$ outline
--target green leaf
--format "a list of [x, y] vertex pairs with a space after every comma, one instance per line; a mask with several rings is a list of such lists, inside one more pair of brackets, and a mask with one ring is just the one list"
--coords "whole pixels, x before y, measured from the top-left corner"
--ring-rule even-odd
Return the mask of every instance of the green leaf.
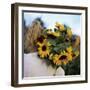
[[61, 36], [57, 38], [56, 41], [57, 45], [59, 43], [63, 43], [64, 42], [64, 38], [65, 37]]
[[54, 51], [58, 53], [63, 50], [65, 49], [65, 47], [61, 45], [57, 45], [57, 46], [53, 48]]
[[61, 47], [54, 47], [53, 49], [55, 52], [59, 52], [60, 48]]
[[56, 46], [56, 40], [50, 39], [47, 40], [49, 41], [51, 45]]

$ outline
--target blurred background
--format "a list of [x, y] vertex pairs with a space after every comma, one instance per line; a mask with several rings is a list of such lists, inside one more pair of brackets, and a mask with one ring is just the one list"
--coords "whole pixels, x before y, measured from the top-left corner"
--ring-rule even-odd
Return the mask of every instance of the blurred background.
[[34, 13], [30, 12], [24, 12], [24, 16], [25, 24], [27, 27], [31, 25], [33, 21], [37, 18], [40, 18], [44, 23], [44, 27], [48, 28], [52, 28], [53, 29], [55, 25], [56, 21], [57, 22], [70, 26], [72, 29], [73, 34], [75, 34], [81, 36], [81, 15], [78, 15], [74, 14], [76, 15], [72, 14], [59, 14], [45, 13], [36, 13], [32, 12]]

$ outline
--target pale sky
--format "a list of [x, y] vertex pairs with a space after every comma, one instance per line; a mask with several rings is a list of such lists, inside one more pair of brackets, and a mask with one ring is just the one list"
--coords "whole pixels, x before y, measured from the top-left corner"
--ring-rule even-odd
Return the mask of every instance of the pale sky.
[[46, 28], [54, 28], [56, 22], [61, 22], [59, 23], [65, 24], [71, 27], [72, 28], [72, 32], [77, 35], [80, 35], [81, 37], [81, 15], [77, 15], [67, 14], [54, 14], [50, 13], [52, 14], [48, 13], [37, 13], [25, 12], [24, 15], [24, 19], [26, 22], [27, 27], [28, 25], [32, 25], [31, 24], [34, 20], [35, 19], [39, 17], [40, 19], [41, 17], [41, 19], [44, 23]]

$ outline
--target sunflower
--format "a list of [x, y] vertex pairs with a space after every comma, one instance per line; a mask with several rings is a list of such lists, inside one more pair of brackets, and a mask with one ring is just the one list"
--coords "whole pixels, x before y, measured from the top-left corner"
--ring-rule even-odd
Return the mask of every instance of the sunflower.
[[65, 29], [64, 25], [57, 22], [56, 22], [55, 26], [61, 31], [64, 31]]
[[78, 55], [79, 57], [79, 51], [78, 50], [72, 53], [72, 58], [75, 59]]
[[47, 34], [55, 37], [59, 37], [60, 36], [60, 32], [56, 31], [55, 32], [51, 31], [48, 31]]
[[53, 32], [53, 34], [55, 37], [59, 37], [60, 36], [60, 32]]
[[43, 36], [38, 37], [37, 40], [37, 45], [39, 45], [39, 46], [43, 44], [46, 40], [45, 36], [41, 35]]
[[72, 46], [68, 46], [70, 47], [66, 48], [66, 50], [68, 53], [72, 53]]
[[52, 60], [53, 56], [53, 54], [52, 52], [49, 56], [49, 60]]
[[69, 54], [64, 51], [65, 52], [61, 52], [58, 56], [58, 54], [55, 54], [53, 57], [53, 63], [57, 65], [61, 65], [62, 63], [66, 65], [68, 62], [72, 60], [72, 58], [71, 54]]
[[42, 58], [47, 57], [49, 55], [50, 51], [49, 45], [51, 44], [48, 43], [45, 43], [41, 44], [38, 48], [38, 55]]
[[72, 33], [71, 29], [67, 29], [67, 35], [70, 39], [72, 37]]

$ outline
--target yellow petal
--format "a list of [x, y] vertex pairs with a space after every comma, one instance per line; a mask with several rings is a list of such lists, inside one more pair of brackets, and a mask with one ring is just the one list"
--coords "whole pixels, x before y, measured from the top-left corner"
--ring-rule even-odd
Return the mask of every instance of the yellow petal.
[[67, 31], [67, 34], [70, 39], [72, 35], [72, 32], [69, 28]]

